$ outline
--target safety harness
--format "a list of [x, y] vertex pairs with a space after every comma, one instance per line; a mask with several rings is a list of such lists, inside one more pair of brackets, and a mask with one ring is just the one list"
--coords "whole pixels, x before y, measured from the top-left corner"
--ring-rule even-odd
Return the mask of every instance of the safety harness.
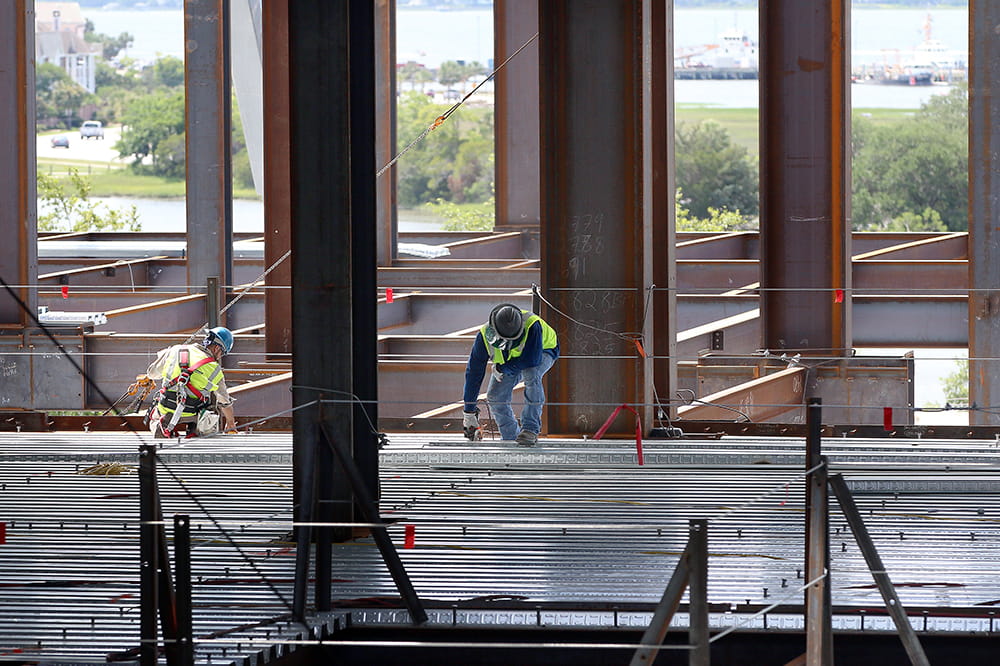
[[[183, 348], [178, 351], [178, 366], [182, 369], [179, 374], [160, 389], [159, 403], [168, 409], [173, 408], [173, 413], [169, 425], [162, 428], [167, 437], [173, 437], [173, 431], [180, 419], [185, 407], [191, 407], [193, 412], [209, 403], [203, 393], [193, 386], [189, 386], [190, 377], [196, 370], [205, 365], [215, 361], [214, 357], [210, 355], [191, 364], [190, 359], [189, 349]], [[188, 395], [194, 398], [199, 402], [192, 404], [188, 403]], [[172, 399], [168, 394], [168, 390], [174, 394]], [[180, 399], [183, 391], [184, 398]]]

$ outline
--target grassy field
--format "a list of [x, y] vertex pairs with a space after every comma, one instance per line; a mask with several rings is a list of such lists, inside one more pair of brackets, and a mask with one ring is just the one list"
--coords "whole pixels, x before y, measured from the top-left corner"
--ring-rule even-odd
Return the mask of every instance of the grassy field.
[[[92, 184], [91, 195], [95, 197], [134, 197], [175, 198], [184, 196], [185, 186], [183, 179], [169, 179], [157, 176], [137, 175], [127, 168], [109, 163], [91, 162], [61, 158], [38, 158], [38, 169], [50, 174], [64, 175], [71, 167], [89, 176]], [[751, 155], [758, 155], [759, 114], [757, 108], [722, 108], [703, 105], [680, 104], [676, 109], [675, 122], [679, 125], [683, 123], [692, 124], [711, 119], [721, 124], [728, 132], [734, 143], [746, 147]], [[855, 109], [854, 114], [877, 123], [896, 123], [912, 115], [913, 110], [880, 108], [876, 109]], [[233, 194], [235, 198], [259, 198], [253, 189], [236, 189]]]
[[[721, 108], [702, 105], [678, 105], [676, 109], [675, 122], [678, 126], [682, 123], [694, 124], [709, 119], [714, 120], [727, 130], [734, 144], [745, 146], [753, 156], [759, 153], [758, 143], [759, 121], [758, 108]], [[854, 116], [862, 116], [873, 122], [883, 124], [896, 123], [913, 115], [913, 111], [906, 109], [878, 109], [854, 109]]]

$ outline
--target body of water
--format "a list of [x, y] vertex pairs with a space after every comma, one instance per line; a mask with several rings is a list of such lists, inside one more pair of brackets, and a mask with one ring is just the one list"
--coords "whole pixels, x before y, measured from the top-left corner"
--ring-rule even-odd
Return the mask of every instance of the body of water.
[[[492, 11], [486, 10], [436, 11], [400, 9], [397, 13], [397, 61], [413, 60], [434, 68], [446, 60], [477, 61], [491, 67], [493, 56]], [[968, 49], [968, 12], [963, 9], [936, 9], [932, 12], [914, 9], [852, 10], [851, 33], [854, 64], [871, 63], [895, 63], [923, 40], [925, 23], [930, 15], [932, 35], [950, 49], [963, 51]], [[178, 10], [86, 10], [86, 17], [93, 22], [97, 31], [113, 35], [128, 31], [136, 37], [128, 56], [149, 62], [161, 54], [183, 58], [183, 12]], [[676, 47], [695, 47], [719, 42], [719, 33], [734, 28], [744, 31], [753, 41], [758, 39], [758, 16], [756, 10], [720, 10], [684, 9], [675, 11], [674, 35]], [[676, 103], [710, 104], [734, 108], [757, 107], [757, 81], [676, 81], [675, 90]], [[947, 87], [923, 87], [855, 85], [852, 89], [853, 106], [861, 108], [917, 108], [932, 95], [947, 92]]]

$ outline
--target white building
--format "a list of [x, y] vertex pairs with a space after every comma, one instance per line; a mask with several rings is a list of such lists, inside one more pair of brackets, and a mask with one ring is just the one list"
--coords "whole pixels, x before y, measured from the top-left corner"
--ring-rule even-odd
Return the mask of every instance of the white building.
[[36, 24], [35, 45], [36, 63], [51, 63], [60, 67], [79, 85], [91, 93], [95, 92], [96, 86], [95, 78], [97, 58], [101, 55], [101, 45], [87, 42], [84, 38], [85, 30], [85, 21], [77, 2], [53, 2], [37, 1], [35, 5]]

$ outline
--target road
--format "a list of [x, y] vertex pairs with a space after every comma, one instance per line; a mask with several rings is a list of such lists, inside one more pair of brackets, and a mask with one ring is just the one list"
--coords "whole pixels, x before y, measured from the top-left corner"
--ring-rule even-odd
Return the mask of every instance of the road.
[[[103, 165], [110, 163], [118, 165], [123, 164], [117, 152], [113, 147], [120, 137], [121, 127], [104, 127], [104, 139], [89, 138], [84, 140], [80, 138], [79, 129], [70, 130], [59, 133], [41, 135], [37, 137], [37, 158], [91, 162]], [[69, 148], [55, 148], [51, 146], [51, 138], [62, 135], [69, 139]]]

